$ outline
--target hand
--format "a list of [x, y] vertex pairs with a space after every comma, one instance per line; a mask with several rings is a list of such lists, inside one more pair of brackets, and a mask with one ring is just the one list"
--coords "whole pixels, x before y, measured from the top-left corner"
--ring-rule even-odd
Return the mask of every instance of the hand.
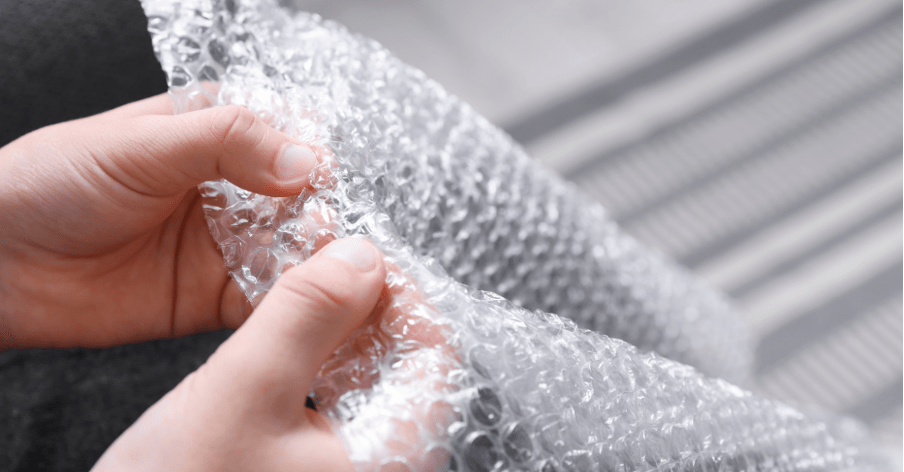
[[318, 154], [298, 141], [271, 128], [247, 109], [233, 106], [215, 108], [174, 116], [168, 97], [160, 95], [95, 116], [42, 128], [0, 148], [0, 349], [36, 347], [107, 346], [239, 326], [252, 309], [224, 269], [222, 256], [209, 234], [196, 187], [200, 182], [223, 178], [247, 190], [271, 196], [298, 195], [308, 184]]
[[320, 367], [350, 333], [371, 315], [378, 316], [381, 310], [377, 303], [383, 292], [386, 269], [378, 251], [364, 239], [344, 239], [332, 243], [305, 263], [284, 273], [244, 325], [223, 344], [208, 361], [142, 415], [104, 454], [92, 470], [169, 471], [212, 471], [235, 470], [275, 471], [335, 471], [352, 470], [346, 452], [322, 415], [304, 407], [306, 395]]

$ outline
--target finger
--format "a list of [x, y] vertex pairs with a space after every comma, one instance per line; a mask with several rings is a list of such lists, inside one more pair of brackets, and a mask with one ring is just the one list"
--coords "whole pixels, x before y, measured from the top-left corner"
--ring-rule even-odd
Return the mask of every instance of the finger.
[[109, 120], [120, 119], [126, 119], [144, 115], [173, 115], [174, 111], [172, 101], [166, 92], [121, 106], [112, 110], [96, 115]]
[[[392, 262], [386, 264], [387, 276], [384, 293], [375, 311], [375, 322], [379, 319], [379, 334], [368, 331], [344, 344], [324, 365], [313, 389], [318, 400], [318, 411], [334, 411], [340, 398], [350, 391], [365, 388], [380, 382], [384, 385], [393, 385], [391, 389], [373, 389], [367, 395], [367, 404], [357, 406], [356, 416], [343, 423], [342, 429], [353, 455], [364, 458], [372, 451], [382, 451], [362, 468], [383, 470], [389, 468], [382, 461], [389, 457], [403, 458], [412, 470], [446, 470], [450, 457], [448, 451], [435, 445], [448, 439], [448, 429], [457, 419], [454, 406], [447, 401], [449, 393], [458, 390], [451, 382], [450, 373], [461, 369], [460, 357], [450, 341], [454, 335], [449, 326], [442, 321], [413, 277]], [[379, 364], [392, 355], [391, 369]], [[385, 431], [383, 435], [375, 434], [375, 430]]]
[[233, 329], [238, 329], [247, 319], [253, 311], [252, 305], [248, 300], [235, 281], [230, 277], [223, 288], [220, 300], [220, 304], [221, 310], [219, 314], [220, 318], [220, 325]]
[[[127, 104], [97, 115], [104, 119], [123, 119], [146, 115], [173, 115], [175, 111], [173, 104], [173, 99], [167, 92]], [[202, 82], [201, 87], [205, 93], [192, 94], [191, 102], [192, 110], [209, 108], [214, 105], [221, 85], [215, 82]], [[183, 112], [188, 111], [183, 108]]]
[[178, 194], [205, 181], [223, 178], [246, 190], [272, 196], [296, 195], [310, 184], [311, 174], [322, 152], [270, 127], [259, 117], [247, 108], [236, 106], [223, 106], [174, 116], [142, 115], [115, 122], [113, 127], [108, 120], [98, 121], [104, 128], [104, 133], [95, 133], [93, 141], [85, 142], [103, 172], [118, 183], [142, 195], [165, 196]]
[[304, 400], [313, 379], [324, 362], [350, 333], [363, 322], [373, 310], [382, 291], [385, 271], [381, 256], [372, 244], [362, 239], [345, 239], [333, 243], [305, 263], [284, 273], [248, 320], [211, 358], [204, 370], [204, 375], [217, 386], [212, 388], [231, 392], [232, 408], [247, 411], [250, 417], [286, 420], [292, 426], [299, 421], [305, 421]]

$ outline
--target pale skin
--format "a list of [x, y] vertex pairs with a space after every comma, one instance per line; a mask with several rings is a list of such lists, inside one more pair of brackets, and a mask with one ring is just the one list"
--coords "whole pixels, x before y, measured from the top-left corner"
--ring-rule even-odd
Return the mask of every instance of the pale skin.
[[294, 195], [306, 187], [317, 156], [305, 144], [273, 129], [242, 107], [222, 107], [173, 116], [168, 97], [157, 96], [88, 118], [42, 128], [0, 148], [0, 350], [40, 347], [100, 347], [179, 336], [229, 327], [238, 329], [207, 362], [147, 411], [104, 454], [93, 470], [182, 470], [331, 471], [352, 470], [341, 443], [320, 414], [304, 407], [304, 395], [322, 364], [354, 329], [373, 316], [384, 289], [387, 269], [377, 248], [363, 239], [334, 241], [304, 264], [286, 272], [254, 311], [223, 268], [223, 260], [205, 224], [196, 185], [204, 181], [224, 178], [245, 189], [270, 196]]

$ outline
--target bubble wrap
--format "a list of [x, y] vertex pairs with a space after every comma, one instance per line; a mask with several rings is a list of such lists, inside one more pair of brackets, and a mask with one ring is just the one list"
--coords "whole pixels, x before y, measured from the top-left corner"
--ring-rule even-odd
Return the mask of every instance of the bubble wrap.
[[[270, 116], [275, 127], [323, 144], [354, 177], [353, 190], [372, 202], [391, 220], [398, 235], [419, 255], [433, 257], [455, 280], [478, 289], [492, 291], [530, 310], [541, 310], [569, 318], [584, 326], [725, 378], [743, 379], [750, 367], [751, 351], [740, 317], [727, 300], [621, 232], [601, 207], [528, 158], [511, 139], [419, 71], [405, 65], [373, 41], [354, 37], [338, 26], [305, 16], [293, 23], [271, 16], [266, 23], [214, 24], [224, 17], [213, 14], [210, 19], [186, 19], [181, 31], [161, 31], [156, 40], [171, 85], [186, 100], [204, 92], [198, 81], [223, 79], [226, 88], [211, 103], [238, 103]], [[272, 283], [243, 273], [236, 274], [250, 298], [266, 291]], [[240, 222], [247, 205], [229, 210]], [[153, 17], [150, 27], [158, 31], [163, 20]]]
[[698, 372], [731, 377], [741, 377], [749, 366], [749, 350], [739, 318], [727, 301], [619, 231], [603, 210], [529, 160], [512, 140], [420, 72], [401, 63], [375, 42], [351, 35], [340, 26], [303, 13], [291, 17], [266, 0], [181, 1], [143, 0], [156, 52], [167, 75], [177, 111], [184, 112], [215, 105], [236, 104], [250, 108], [274, 127], [313, 144], [322, 162], [312, 174], [313, 189], [295, 198], [269, 198], [247, 192], [223, 181], [201, 185], [208, 222], [231, 274], [252, 302], [260, 299], [287, 267], [300, 263], [332, 239], [349, 236], [368, 237], [385, 253], [389, 271], [379, 317], [353, 334], [323, 368], [312, 390], [319, 410], [327, 414], [358, 470], [555, 471], [701, 470], [882, 470], [883, 460], [856, 423], [842, 420], [822, 421]]

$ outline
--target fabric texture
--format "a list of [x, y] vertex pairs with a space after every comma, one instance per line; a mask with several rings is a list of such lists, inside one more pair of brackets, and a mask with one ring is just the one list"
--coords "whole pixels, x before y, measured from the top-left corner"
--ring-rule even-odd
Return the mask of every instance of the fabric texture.
[[43, 126], [92, 115], [121, 105], [167, 91], [165, 77], [154, 57], [146, 27], [147, 23], [138, 2], [110, 0], [102, 0], [91, 2], [58, 0], [0, 1], [0, 125], [0, 146]]

